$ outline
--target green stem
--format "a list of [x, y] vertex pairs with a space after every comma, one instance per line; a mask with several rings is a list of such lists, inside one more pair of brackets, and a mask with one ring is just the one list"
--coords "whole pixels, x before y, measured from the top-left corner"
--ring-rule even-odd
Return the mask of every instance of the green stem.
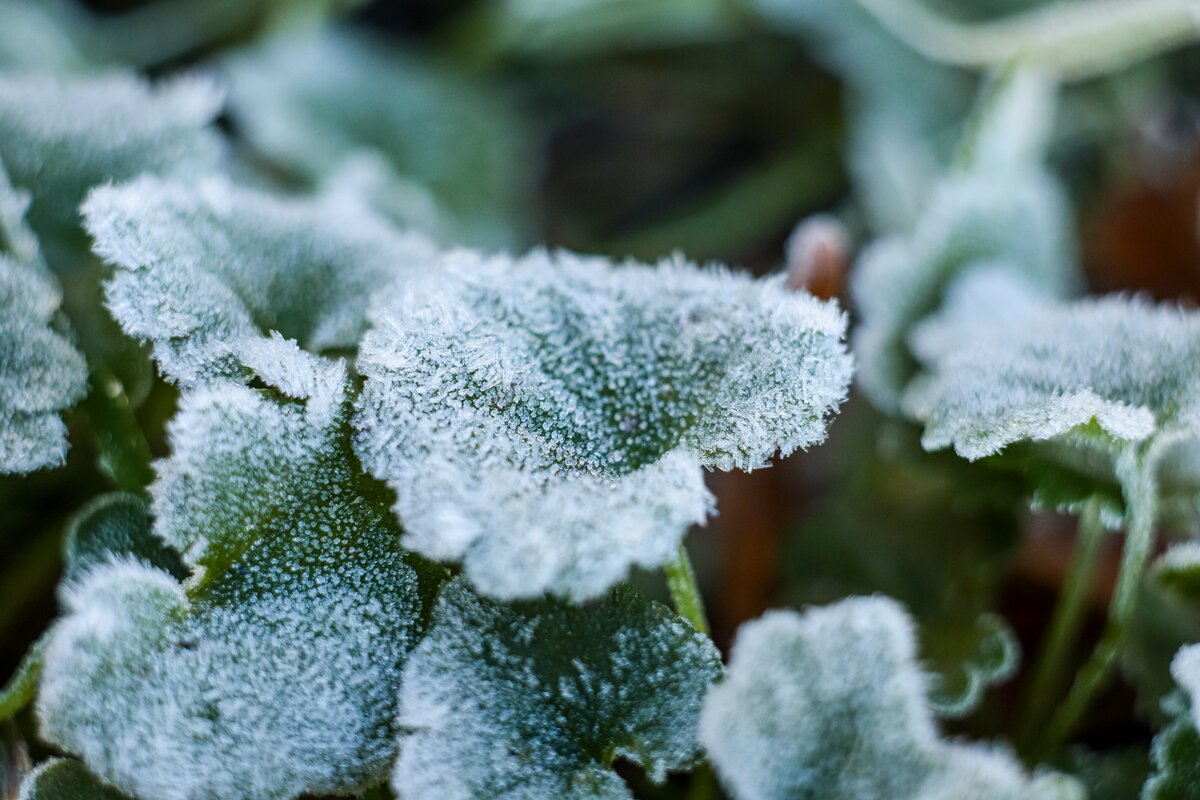
[[1124, 550], [1116, 586], [1110, 603], [1108, 623], [1088, 662], [1081, 668], [1067, 696], [1052, 718], [1037, 755], [1051, 752], [1064, 742], [1074, 729], [1098, 692], [1105, 685], [1127, 631], [1128, 623], [1132, 616], [1146, 561], [1150, 549], [1157, 511], [1157, 489], [1154, 476], [1157, 460], [1144, 453], [1127, 457], [1133, 463], [1117, 470], [1121, 477], [1127, 512]]
[[1063, 684], [1069, 654], [1076, 645], [1087, 604], [1086, 600], [1094, 579], [1105, 531], [1101, 521], [1101, 500], [1092, 497], [1085, 506], [1080, 516], [1071, 564], [1048, 630], [1041, 646], [1031, 686], [1022, 711], [1018, 740], [1025, 744], [1032, 744], [1038, 734], [1038, 727], [1046, 718], [1047, 706]]
[[711, 631], [706, 615], [702, 598], [689, 555], [685, 546], [680, 544], [674, 558], [665, 565], [665, 570], [668, 586], [675, 609], [683, 617], [688, 620], [697, 631], [707, 634]]

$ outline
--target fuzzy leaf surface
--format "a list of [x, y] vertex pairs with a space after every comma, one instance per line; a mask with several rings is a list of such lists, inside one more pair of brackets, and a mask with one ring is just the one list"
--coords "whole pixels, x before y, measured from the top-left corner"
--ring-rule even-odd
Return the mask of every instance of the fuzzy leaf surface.
[[186, 584], [145, 562], [120, 558], [92, 568], [64, 589], [65, 616], [54, 626], [46, 652], [37, 709], [43, 738], [80, 757], [99, 777], [138, 797], [172, 800], [209, 796], [266, 800], [306, 794], [353, 793], [382, 780], [394, 756], [394, 720], [401, 668], [420, 631], [425, 595], [432, 590], [397, 543], [399, 533], [382, 487], [362, 474], [349, 448], [344, 369], [281, 344], [262, 353], [255, 370], [270, 389], [258, 391], [230, 382], [188, 394], [170, 427], [173, 455], [161, 464], [153, 490], [156, 536], [182, 553], [193, 574]]
[[626, 587], [619, 587], [591, 605], [577, 606], [554, 600], [502, 604], [476, 595], [461, 578], [447, 586], [436, 607], [430, 632], [414, 651], [405, 670], [400, 707], [400, 754], [392, 781], [398, 794], [410, 800], [467, 800], [481, 796], [501, 800], [633, 798], [629, 788], [612, 769], [614, 759], [623, 758], [641, 765], [652, 780], [661, 783], [669, 770], [691, 768], [700, 753], [695, 731], [705, 688], [721, 673], [720, 656], [709, 640], [663, 606], [650, 602]]
[[651, 267], [538, 251], [520, 259], [451, 253], [436, 278], [404, 285], [379, 307], [356, 364], [366, 380], [356, 419], [358, 451], [366, 467], [397, 490], [396, 510], [407, 531], [406, 546], [431, 558], [462, 561], [467, 575], [483, 593], [502, 598], [535, 597], [547, 591], [579, 600], [599, 595], [636, 565], [655, 568], [673, 555], [687, 526], [704, 521], [713, 502], [702, 481], [702, 467], [726, 469], [760, 467], [775, 452], [786, 454], [824, 439], [827, 417], [844, 398], [852, 366], [841, 342], [845, 321], [835, 306], [786, 290], [781, 281], [765, 281], [670, 261]]
[[100, 781], [79, 761], [68, 758], [55, 758], [40, 764], [23, 779], [17, 800], [129, 800], [125, 795]]
[[419, 235], [402, 233], [362, 206], [327, 197], [297, 200], [237, 186], [216, 176], [192, 184], [145, 177], [123, 186], [98, 188], [83, 207], [87, 226], [95, 240], [95, 252], [119, 268], [107, 287], [108, 304], [126, 332], [153, 344], [155, 356], [166, 375], [186, 385], [221, 376], [245, 376], [247, 348], [256, 347], [277, 331], [312, 352], [354, 350], [366, 325], [366, 311], [373, 291], [433, 260], [435, 248]]
[[851, 800], [874, 797], [898, 800], [1082, 798], [1082, 791], [1071, 780], [1052, 774], [1029, 777], [1007, 751], [980, 745], [951, 743], [940, 738], [926, 699], [927, 678], [918, 666], [913, 622], [899, 604], [882, 597], [851, 599], [805, 612], [775, 611], [742, 627], [734, 646], [727, 678], [709, 690], [701, 720], [701, 737], [722, 781], [736, 800]]

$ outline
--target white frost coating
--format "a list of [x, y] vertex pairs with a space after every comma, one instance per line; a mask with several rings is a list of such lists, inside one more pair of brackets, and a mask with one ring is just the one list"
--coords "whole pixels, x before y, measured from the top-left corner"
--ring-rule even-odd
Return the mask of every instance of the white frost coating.
[[971, 460], [994, 454], [1017, 441], [1046, 441], [1069, 435], [1083, 441], [1083, 427], [1094, 421], [1105, 437], [1092, 437], [1097, 445], [1143, 441], [1159, 435], [1181, 447], [1194, 446], [1200, 423], [1200, 314], [1119, 296], [1064, 304], [1017, 307], [1009, 318], [981, 313], [977, 326], [963, 325], [979, 292], [963, 292], [962, 307], [949, 306], [944, 317], [934, 317], [913, 337], [928, 372], [913, 382], [904, 401], [906, 410], [926, 426], [922, 444], [930, 450], [953, 446], [959, 454]]
[[264, 373], [286, 376], [281, 394], [305, 394], [302, 366], [327, 367], [341, 378], [332, 396], [326, 396], [334, 375], [316, 375], [307, 385], [317, 387], [309, 399], [273, 399], [270, 392], [227, 383], [186, 395], [170, 429], [174, 454], [162, 464], [153, 490], [157, 536], [181, 549], [194, 572], [186, 586], [147, 564], [116, 560], [95, 567], [66, 588], [66, 613], [52, 630], [44, 661], [37, 711], [43, 737], [83, 760], [99, 777], [144, 800], [193, 800], [200, 797], [282, 800], [304, 794], [352, 794], [383, 780], [394, 757], [396, 704], [401, 668], [419, 633], [422, 603], [418, 575], [396, 543], [400, 535], [381, 487], [360, 474], [349, 452], [343, 370], [279, 342]]
[[447, 586], [436, 608], [430, 632], [413, 652], [403, 677], [400, 706], [400, 753], [393, 776], [394, 789], [405, 800], [545, 800], [625, 800], [633, 795], [611, 767], [618, 756], [640, 764], [652, 781], [662, 783], [668, 771], [693, 767], [700, 751], [696, 731], [704, 691], [721, 672], [720, 656], [710, 641], [671, 611], [621, 586], [593, 605], [575, 606], [556, 600], [505, 605], [476, 596], [461, 578]]
[[1192, 722], [1200, 729], [1200, 644], [1193, 644], [1182, 647], [1177, 653], [1171, 663], [1171, 673], [1177, 683], [1189, 696]]
[[50, 325], [61, 298], [50, 278], [33, 265], [18, 263], [0, 253], [0, 473], [28, 473], [37, 469], [64, 464], [67, 450], [66, 427], [58, 415], [84, 397], [87, 386], [87, 369], [84, 360], [67, 339]]
[[712, 503], [700, 468], [758, 468], [776, 451], [786, 454], [824, 439], [827, 415], [843, 400], [852, 366], [841, 342], [846, 320], [836, 307], [785, 289], [781, 280], [757, 281], [725, 271], [701, 269], [674, 259], [652, 267], [537, 251], [519, 260], [452, 252], [435, 278], [401, 285], [374, 313], [375, 327], [364, 339], [357, 366], [367, 380], [355, 420], [357, 449], [366, 467], [397, 490], [396, 510], [406, 529], [405, 546], [434, 558], [463, 561], [465, 572], [483, 593], [506, 598], [538, 596], [547, 591], [577, 600], [595, 596], [625, 576], [632, 565], [658, 567], [672, 555], [688, 525], [704, 521]]
[[236, 186], [217, 176], [188, 184], [145, 177], [123, 186], [95, 189], [82, 210], [99, 255], [120, 268], [107, 286], [108, 305], [127, 333], [151, 342], [160, 367], [170, 377], [187, 385], [222, 375], [238, 375], [246, 365], [246, 350], [275, 330], [312, 351], [353, 350], [363, 331], [370, 296], [388, 283], [434, 261], [436, 249], [418, 234], [399, 232], [372, 212], [344, 197], [288, 198]]
[[1006, 263], [1049, 296], [1063, 296], [1076, 281], [1065, 205], [1059, 189], [1049, 177], [1038, 171], [1014, 168], [1006, 171], [985, 170], [948, 177], [938, 187], [911, 236], [882, 239], [865, 251], [852, 275], [851, 293], [861, 313], [861, 322], [854, 335], [853, 348], [861, 366], [859, 376], [864, 391], [877, 406], [892, 413], [899, 410], [903, 390], [916, 368], [905, 341], [914, 325], [941, 305], [943, 292], [959, 274], [982, 263]]
[[890, 598], [855, 598], [802, 613], [774, 611], [740, 628], [726, 679], [708, 690], [699, 733], [723, 783], [737, 800], [766, 800], [887, 798], [891, 800], [951, 800], [959, 797], [986, 800], [1083, 799], [1082, 790], [1069, 779], [1055, 775], [1026, 776], [1016, 760], [1002, 749], [942, 741], [926, 703], [927, 678], [918, 667], [913, 623], [905, 611]]
[[210, 168], [221, 154], [220, 138], [209, 125], [219, 112], [223, 95], [210, 80], [199, 77], [176, 78], [153, 86], [133, 74], [120, 72], [86, 76], [62, 77], [17, 72], [0, 75], [0, 151], [14, 184], [32, 193], [31, 221], [40, 232], [42, 225], [72, 228], [77, 224], [77, 207], [88, 188], [107, 181], [124, 180], [146, 171], [164, 174], [191, 174]]

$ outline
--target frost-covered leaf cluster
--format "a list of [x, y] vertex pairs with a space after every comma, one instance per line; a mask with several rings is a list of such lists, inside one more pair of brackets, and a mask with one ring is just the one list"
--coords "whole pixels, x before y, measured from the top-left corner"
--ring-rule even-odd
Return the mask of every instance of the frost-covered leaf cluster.
[[[111, 556], [86, 570], [64, 589], [65, 615], [54, 627], [45, 654], [37, 708], [43, 737], [83, 759], [101, 778], [141, 798], [291, 798], [303, 793], [348, 793], [382, 781], [393, 759], [395, 712], [401, 666], [417, 639], [429, 586], [397, 543], [399, 533], [380, 486], [359, 471], [349, 449], [344, 369], [281, 346], [265, 350], [258, 370], [269, 391], [229, 385], [186, 394], [170, 432], [174, 450], [153, 487], [156, 536], [182, 553], [192, 573], [186, 583], [134, 556]], [[146, 524], [119, 503], [108, 506], [105, 538], [113, 540], [115, 523]], [[146, 534], [130, 530], [125, 537], [136, 540]]]
[[168, 377], [185, 384], [246, 373], [248, 352], [278, 332], [314, 352], [353, 352], [366, 326], [366, 311], [373, 295], [391, 282], [430, 268], [436, 249], [420, 234], [401, 232], [361, 204], [342, 196], [288, 197], [235, 185], [221, 176], [186, 182], [145, 177], [126, 185], [95, 189], [82, 208], [98, 254], [119, 268], [107, 286], [108, 305], [126, 333], [153, 343], [156, 361]]
[[705, 689], [721, 673], [720, 657], [712, 643], [678, 616], [622, 586], [592, 604], [577, 607], [560, 601], [519, 602], [508, 606], [476, 595], [461, 578], [446, 587], [437, 605], [429, 633], [413, 653], [405, 669], [400, 706], [400, 752], [392, 782], [399, 796], [413, 800], [560, 798], [567, 800], [632, 798], [629, 788], [611, 767], [618, 757], [639, 764], [654, 782], [664, 782], [668, 771], [692, 768], [698, 758], [697, 722]]
[[844, 399], [851, 367], [841, 341], [845, 320], [835, 307], [787, 290], [780, 279], [762, 281], [671, 260], [652, 267], [536, 251], [521, 259], [452, 253], [434, 278], [405, 283], [378, 306], [357, 367], [366, 376], [356, 441], [365, 466], [397, 491], [396, 509], [407, 530], [406, 545], [432, 558], [463, 561], [466, 574], [484, 593], [501, 597], [534, 597], [546, 591], [578, 599], [597, 596], [636, 565], [658, 567], [672, 555], [688, 525], [703, 522], [713, 503], [702, 481], [702, 467], [749, 469], [824, 439], [827, 415]]
[[701, 736], [723, 782], [737, 800], [791, 800], [798, 797], [843, 800], [866, 798], [916, 800], [1009, 798], [1016, 800], [1083, 798], [1082, 790], [1071, 780], [1054, 774], [1027, 776], [1013, 757], [1001, 749], [949, 742], [940, 737], [926, 702], [927, 678], [918, 665], [912, 621], [899, 605], [883, 597], [851, 599], [803, 613], [773, 611], [740, 629], [726, 679], [710, 690], [702, 715]]

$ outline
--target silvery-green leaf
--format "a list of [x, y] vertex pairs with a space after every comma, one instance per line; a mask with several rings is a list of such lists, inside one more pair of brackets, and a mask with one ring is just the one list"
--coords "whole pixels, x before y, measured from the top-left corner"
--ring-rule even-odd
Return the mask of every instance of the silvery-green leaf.
[[[912, 383], [905, 398], [905, 409], [926, 427], [922, 442], [929, 450], [951, 447], [970, 460], [992, 455], [1020, 443], [1036, 443], [1041, 455], [1101, 480], [1111, 479], [1115, 454], [1122, 446], [1144, 442], [1154, 437], [1163, 444], [1165, 463], [1176, 463], [1176, 453], [1193, 448], [1200, 429], [1200, 377], [1194, 368], [1200, 355], [1200, 315], [1127, 297], [1111, 297], [1056, 304], [1032, 297], [1022, 305], [1014, 293], [1008, 311], [987, 311], [977, 299], [986, 293], [971, 289], [952, 299], [943, 313], [930, 319], [913, 335], [914, 346], [927, 371]], [[1196, 480], [1176, 472], [1173, 481]]]
[[852, 293], [862, 317], [854, 338], [854, 352], [861, 365], [860, 378], [863, 390], [878, 407], [891, 413], [900, 410], [902, 392], [918, 366], [906, 342], [914, 326], [941, 306], [945, 291], [959, 275], [981, 264], [1002, 264], [1020, 274], [1049, 296], [1063, 295], [1074, 283], [1075, 277], [1065, 206], [1058, 187], [1045, 175], [1033, 169], [1011, 169], [998, 172], [983, 170], [952, 175], [939, 184], [911, 235], [885, 238], [871, 245], [861, 257], [852, 278]]
[[52, 627], [36, 707], [44, 739], [81, 758], [100, 778], [136, 796], [161, 800], [189, 800], [201, 796], [266, 800], [309, 794], [353, 793], [382, 780], [394, 757], [396, 700], [402, 666], [419, 633], [434, 574], [419, 570], [398, 545], [399, 533], [383, 487], [361, 473], [350, 450], [344, 368], [277, 341], [256, 354], [257, 372], [268, 390], [223, 383], [185, 395], [169, 430], [174, 454], [162, 464], [154, 486], [155, 535], [184, 554], [193, 574], [186, 584], [145, 562], [117, 557], [91, 568], [64, 588], [65, 615]]
[[108, 305], [127, 334], [152, 342], [160, 368], [171, 378], [187, 385], [220, 376], [244, 376], [249, 349], [276, 331], [314, 352], [352, 352], [366, 326], [366, 310], [373, 294], [392, 281], [433, 263], [435, 248], [420, 235], [400, 232], [368, 209], [343, 197], [289, 198], [233, 185], [224, 178], [213, 177], [188, 183], [144, 177], [126, 185], [94, 189], [84, 206], [86, 223], [98, 254], [119, 268], [107, 287]]
[[182, 581], [189, 574], [179, 555], [153, 534], [150, 512], [146, 501], [134, 494], [118, 492], [99, 497], [80, 510], [72, 520], [66, 534], [64, 560], [64, 582], [77, 580], [88, 571], [109, 562], [115, 557], [137, 560], [171, 574]]
[[467, 800], [484, 797], [500, 800], [633, 798], [630, 789], [611, 768], [618, 757], [641, 765], [652, 781], [662, 782], [669, 771], [693, 767], [699, 755], [696, 727], [705, 688], [721, 673], [720, 656], [709, 640], [669, 610], [622, 586], [586, 607], [550, 600], [501, 604], [476, 595], [461, 578], [446, 587], [437, 605], [429, 633], [412, 654], [405, 670], [400, 703], [400, 754], [393, 776], [393, 787], [406, 800]]
[[792, 800], [799, 797], [826, 800], [859, 800], [865, 798], [908, 800], [1082, 798], [1082, 791], [1073, 780], [1055, 774], [1026, 775], [1017, 760], [1001, 748], [949, 742], [940, 737], [926, 701], [927, 678], [918, 666], [913, 622], [899, 605], [885, 597], [855, 598], [803, 613], [778, 610], [740, 628], [726, 679], [708, 691], [701, 722], [701, 737], [723, 783], [737, 800]]
[[949, 622], [921, 627], [921, 657], [930, 672], [928, 693], [930, 707], [939, 716], [945, 718], [964, 717], [976, 709], [989, 685], [1005, 682], [1014, 675], [1020, 660], [1020, 645], [1011, 629], [1002, 618], [992, 614], [985, 614], [966, 622]]
[[262, 153], [315, 183], [342, 169], [347, 158], [376, 154], [400, 194], [411, 194], [410, 181], [429, 190], [450, 217], [452, 236], [481, 244], [507, 243], [513, 239], [510, 211], [519, 200], [519, 139], [512, 113], [498, 89], [480, 87], [478, 75], [471, 79], [454, 73], [449, 65], [427, 61], [386, 41], [343, 30], [314, 35], [277, 37], [225, 61], [230, 83], [230, 108], [239, 130]]
[[130, 73], [119, 72], [69, 77], [17, 72], [0, 75], [0, 154], [14, 184], [32, 195], [30, 222], [39, 233], [71, 231], [77, 226], [77, 207], [90, 187], [106, 182], [124, 180], [145, 172], [189, 174], [209, 168], [220, 155], [220, 141], [210, 124], [219, 111], [223, 98], [211, 80], [198, 77], [176, 78], [152, 85]]
[[1174, 544], [1156, 560], [1152, 567], [1152, 575], [1156, 581], [1180, 598], [1191, 601], [1200, 600], [1200, 541], [1186, 541]]
[[64, 463], [67, 450], [66, 427], [59, 415], [84, 397], [87, 390], [87, 368], [83, 358], [65, 336], [50, 325], [62, 297], [50, 278], [34, 265], [19, 263], [0, 252], [0, 473], [26, 473]]
[[16, 800], [127, 800], [126, 796], [100, 781], [80, 762], [69, 758], [55, 758], [42, 763], [25, 776]]
[[366, 467], [397, 490], [396, 510], [406, 529], [406, 546], [431, 558], [462, 561], [467, 575], [483, 593], [503, 598], [536, 597], [547, 591], [576, 599], [597, 596], [636, 566], [656, 567], [671, 558], [688, 526], [704, 521], [712, 502], [703, 482], [702, 468], [755, 468], [777, 452], [786, 454], [824, 439], [827, 417], [844, 398], [851, 366], [841, 341], [846, 320], [835, 306], [786, 290], [781, 279], [764, 280], [669, 260], [654, 267], [537, 251], [519, 259], [452, 253], [431, 279], [405, 283], [380, 305], [356, 363], [366, 382], [356, 418], [358, 450]]
[[1151, 752], [1151, 759], [1155, 769], [1142, 789], [1141, 800], [1194, 800], [1200, 787], [1200, 737], [1193, 720], [1184, 714], [1170, 723], [1155, 736]]

